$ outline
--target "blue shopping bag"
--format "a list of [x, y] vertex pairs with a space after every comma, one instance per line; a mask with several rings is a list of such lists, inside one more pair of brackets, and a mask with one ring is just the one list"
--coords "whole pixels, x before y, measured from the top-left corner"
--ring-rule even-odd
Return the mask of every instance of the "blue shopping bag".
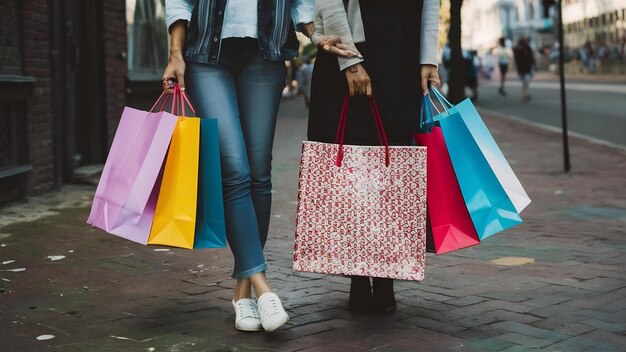
[[222, 188], [220, 154], [218, 126], [217, 119], [200, 119], [200, 150], [196, 226], [194, 241], [194, 249], [203, 248], [221, 248], [226, 247], [226, 237]]
[[433, 118], [441, 128], [454, 170], [471, 218], [478, 235], [481, 240], [521, 223], [520, 212], [530, 201], [507, 161], [470, 100], [467, 99], [455, 106], [449, 103], [437, 90], [433, 88], [433, 94], [446, 109]]

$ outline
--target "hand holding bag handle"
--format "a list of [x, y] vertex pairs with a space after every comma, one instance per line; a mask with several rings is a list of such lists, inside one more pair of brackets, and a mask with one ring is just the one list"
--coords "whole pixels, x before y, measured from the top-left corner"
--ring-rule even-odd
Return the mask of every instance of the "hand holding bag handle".
[[[346, 128], [347, 122], [348, 108], [350, 97], [349, 93], [347, 90], [344, 100], [336, 134], [335, 141], [339, 146], [335, 161], [335, 165], [339, 167], [341, 166], [344, 154], [343, 150]], [[390, 162], [389, 149], [389, 145], [382, 120], [376, 103], [372, 95], [369, 100], [375, 124], [380, 145], [385, 147], [385, 165], [389, 166]]]

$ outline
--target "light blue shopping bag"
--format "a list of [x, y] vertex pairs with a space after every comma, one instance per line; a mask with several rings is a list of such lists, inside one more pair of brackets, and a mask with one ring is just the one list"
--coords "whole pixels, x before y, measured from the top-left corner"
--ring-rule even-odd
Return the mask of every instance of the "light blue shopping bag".
[[530, 200], [472, 103], [468, 98], [454, 107], [437, 90], [433, 88], [433, 94], [446, 110], [433, 118], [441, 127], [446, 145], [469, 213], [478, 235], [481, 240], [521, 223], [520, 211], [529, 204]]
[[200, 149], [197, 208], [196, 225], [194, 241], [194, 249], [203, 248], [221, 248], [226, 247], [226, 238], [222, 189], [219, 138], [217, 119], [200, 119]]

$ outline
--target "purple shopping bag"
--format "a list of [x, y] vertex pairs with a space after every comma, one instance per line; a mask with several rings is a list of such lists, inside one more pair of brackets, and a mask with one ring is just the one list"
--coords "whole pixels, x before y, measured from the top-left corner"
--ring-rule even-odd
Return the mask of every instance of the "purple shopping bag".
[[[123, 113], [98, 185], [87, 223], [121, 237], [143, 244], [147, 243], [159, 189], [161, 170], [178, 117], [166, 112], [146, 112], [126, 107]], [[163, 93], [157, 103], [163, 99]]]

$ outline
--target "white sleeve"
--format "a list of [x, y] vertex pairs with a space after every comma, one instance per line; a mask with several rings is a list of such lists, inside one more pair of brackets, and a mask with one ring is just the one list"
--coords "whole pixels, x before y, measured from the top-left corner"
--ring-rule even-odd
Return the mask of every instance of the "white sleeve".
[[179, 20], [184, 20], [190, 22], [196, 1], [194, 0], [165, 0], [165, 12], [166, 14], [165, 19], [168, 30], [168, 33], [172, 24]]
[[420, 64], [429, 64], [437, 66], [438, 62], [437, 55], [438, 57], [439, 23], [439, 12], [440, 0], [424, 0], [423, 7], [421, 25]]
[[[324, 36], [334, 35], [340, 37], [342, 43], [348, 45], [354, 50], [358, 52], [355, 46], [349, 26], [345, 9], [342, 0], [316, 0], [315, 31], [312, 37], [312, 41], [317, 45]], [[363, 59], [355, 58], [349, 58], [337, 57], [340, 69], [341, 71], [355, 64], [363, 61]]]

